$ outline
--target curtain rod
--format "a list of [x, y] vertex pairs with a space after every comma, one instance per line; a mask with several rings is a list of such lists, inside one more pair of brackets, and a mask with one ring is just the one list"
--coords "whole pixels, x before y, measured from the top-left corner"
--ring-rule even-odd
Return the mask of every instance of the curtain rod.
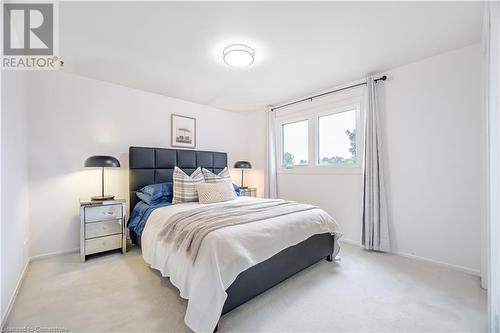
[[[323, 93], [319, 94], [306, 98], [297, 101], [291, 102], [286, 104], [271, 108], [271, 111], [273, 111], [292, 105], [306, 101], [312, 101], [313, 99], [327, 95], [345, 90], [368, 84], [366, 83], [368, 82], [364, 82], [341, 88]], [[388, 77], [385, 75], [379, 78], [373, 80], [376, 84], [379, 81], [385, 81]]]

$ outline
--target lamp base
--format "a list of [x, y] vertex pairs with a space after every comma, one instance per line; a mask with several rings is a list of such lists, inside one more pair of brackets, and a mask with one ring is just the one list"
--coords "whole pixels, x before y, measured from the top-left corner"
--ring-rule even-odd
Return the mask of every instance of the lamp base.
[[91, 197], [91, 200], [94, 201], [103, 201], [112, 200], [114, 199], [114, 195], [105, 195], [103, 196], [95, 196]]

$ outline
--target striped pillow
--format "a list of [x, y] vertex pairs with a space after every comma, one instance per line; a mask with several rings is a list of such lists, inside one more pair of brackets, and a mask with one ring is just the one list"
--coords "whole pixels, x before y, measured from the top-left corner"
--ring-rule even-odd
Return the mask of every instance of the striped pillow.
[[210, 171], [204, 168], [202, 170], [204, 178], [206, 183], [232, 182], [231, 178], [227, 167], [226, 167], [218, 174], [217, 175]]
[[204, 180], [203, 173], [199, 167], [189, 176], [179, 168], [175, 166], [173, 174], [173, 196], [172, 203], [197, 202], [198, 200], [197, 186], [205, 181]]

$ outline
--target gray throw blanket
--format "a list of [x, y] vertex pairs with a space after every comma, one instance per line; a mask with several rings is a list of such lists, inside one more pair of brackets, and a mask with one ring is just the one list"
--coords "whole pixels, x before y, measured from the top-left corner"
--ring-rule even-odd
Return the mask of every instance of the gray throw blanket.
[[173, 242], [176, 248], [186, 250], [194, 262], [202, 242], [209, 233], [226, 227], [254, 222], [308, 210], [317, 209], [315, 206], [288, 201], [280, 200], [267, 200], [257, 202], [251, 201], [226, 204], [227, 205], [206, 206], [182, 212], [172, 215], [159, 233], [159, 237], [162, 241]]

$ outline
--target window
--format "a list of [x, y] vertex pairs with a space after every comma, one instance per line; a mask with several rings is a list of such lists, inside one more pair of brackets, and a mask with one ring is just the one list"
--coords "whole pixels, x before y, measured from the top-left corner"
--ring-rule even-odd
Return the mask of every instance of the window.
[[282, 144], [281, 156], [282, 166], [289, 167], [299, 165], [307, 165], [309, 160], [308, 155], [308, 133], [309, 121], [306, 120], [299, 121], [290, 123], [286, 123], [281, 126], [281, 146]]
[[276, 135], [277, 150], [279, 154], [280, 173], [293, 174], [326, 174], [330, 173], [337, 174], [358, 174], [362, 172], [363, 130], [362, 126], [364, 119], [363, 107], [364, 103], [364, 96], [360, 94], [352, 97], [333, 102], [323, 102], [318, 104], [281, 112], [281, 114], [277, 114]]
[[318, 165], [353, 165], [357, 163], [356, 130], [356, 110], [354, 109], [328, 115], [318, 117]]

